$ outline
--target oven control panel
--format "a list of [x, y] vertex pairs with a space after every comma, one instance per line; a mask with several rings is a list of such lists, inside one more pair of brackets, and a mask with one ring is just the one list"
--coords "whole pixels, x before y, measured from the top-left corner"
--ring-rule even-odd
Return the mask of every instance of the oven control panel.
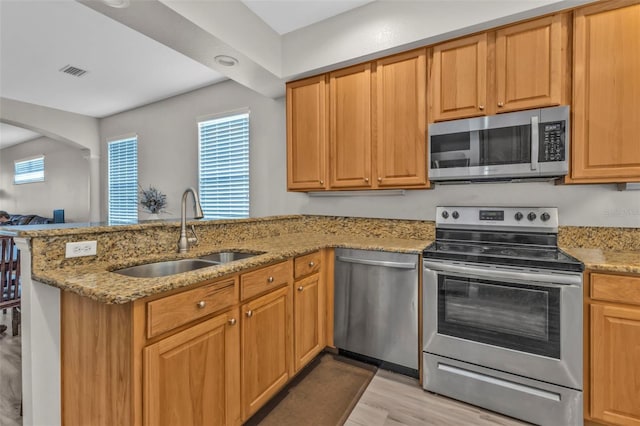
[[436, 216], [436, 227], [468, 228], [521, 229], [525, 230], [557, 232], [558, 222], [558, 209], [554, 207], [483, 207], [454, 206], [450, 207], [437, 207]]

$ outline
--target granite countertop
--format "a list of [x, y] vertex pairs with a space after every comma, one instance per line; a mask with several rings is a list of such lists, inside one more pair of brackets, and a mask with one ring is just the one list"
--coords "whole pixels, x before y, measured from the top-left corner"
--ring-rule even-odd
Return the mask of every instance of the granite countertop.
[[584, 248], [562, 247], [562, 250], [581, 261], [585, 264], [585, 269], [595, 271], [615, 273], [627, 273], [640, 274], [640, 250], [605, 250], [597, 248]]
[[138, 264], [183, 258], [192, 258], [215, 252], [226, 251], [265, 252], [250, 258], [164, 277], [152, 278], [141, 278], [124, 276], [110, 271], [133, 265], [126, 263], [77, 265], [73, 267], [54, 268], [40, 271], [33, 271], [33, 278], [40, 282], [108, 304], [124, 304], [134, 300], [246, 270], [263, 266], [328, 247], [339, 247], [388, 251], [419, 254], [432, 241], [398, 238], [379, 238], [350, 235], [343, 236], [312, 233], [298, 233], [234, 243], [230, 245], [204, 245], [195, 247], [187, 254], [176, 253], [136, 260]]

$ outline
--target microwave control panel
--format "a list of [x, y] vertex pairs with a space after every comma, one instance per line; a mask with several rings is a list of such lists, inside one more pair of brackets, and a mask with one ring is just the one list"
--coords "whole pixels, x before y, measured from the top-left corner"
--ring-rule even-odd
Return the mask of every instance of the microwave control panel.
[[539, 162], [546, 162], [565, 161], [565, 121], [559, 121], [555, 122], [540, 123], [539, 126], [540, 143], [539, 156]]

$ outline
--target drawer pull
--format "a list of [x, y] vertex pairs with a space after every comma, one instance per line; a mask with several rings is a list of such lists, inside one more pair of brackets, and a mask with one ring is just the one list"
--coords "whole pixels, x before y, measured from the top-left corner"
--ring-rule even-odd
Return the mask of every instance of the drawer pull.
[[296, 289], [300, 292], [304, 291], [303, 290], [303, 287], [301, 286], [300, 286]]
[[250, 318], [251, 317], [253, 316], [253, 312], [254, 311], [250, 310], [246, 312], [246, 316]]
[[309, 267], [314, 267], [315, 265], [316, 264], [312, 261], [308, 263]]
[[201, 309], [205, 308], [206, 304], [206, 302], [202, 300], [203, 301], [200, 301], [196, 304], [199, 309]]
[[270, 283], [273, 283], [274, 281], [274, 280], [273, 276], [269, 276], [267, 280], [269, 284]]
[[234, 318], [232, 318], [228, 320], [228, 324], [232, 326], [236, 324], [237, 320]]

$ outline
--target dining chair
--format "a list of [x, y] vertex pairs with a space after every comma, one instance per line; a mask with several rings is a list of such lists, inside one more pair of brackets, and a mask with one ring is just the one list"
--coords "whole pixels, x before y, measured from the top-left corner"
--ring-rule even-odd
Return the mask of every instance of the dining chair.
[[20, 262], [19, 251], [16, 246], [12, 237], [0, 236], [0, 309], [5, 314], [8, 308], [13, 310], [12, 321], [12, 333], [15, 337], [18, 333], [20, 322], [21, 287], [20, 280]]

